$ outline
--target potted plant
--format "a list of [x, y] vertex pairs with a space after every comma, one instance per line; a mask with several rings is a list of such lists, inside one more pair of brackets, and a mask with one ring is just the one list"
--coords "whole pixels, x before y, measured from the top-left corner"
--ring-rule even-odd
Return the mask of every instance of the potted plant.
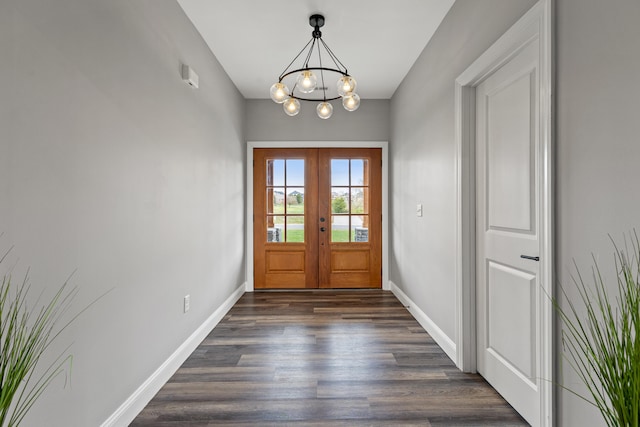
[[617, 289], [610, 295], [595, 258], [593, 258], [593, 287], [587, 284], [576, 266], [577, 274], [573, 278], [583, 307], [578, 307], [569, 299], [565, 290], [561, 288], [567, 306], [563, 307], [554, 299], [554, 303], [562, 325], [562, 337], [563, 355], [590, 392], [590, 399], [564, 387], [567, 390], [594, 405], [599, 409], [609, 427], [638, 427], [640, 420], [640, 243], [635, 232], [624, 249], [619, 248], [612, 239], [617, 277]]
[[[77, 293], [77, 288], [69, 286], [66, 281], [49, 301], [41, 305], [39, 297], [32, 307], [28, 298], [30, 287], [27, 274], [24, 280], [15, 286], [10, 274], [4, 274], [0, 287], [0, 427], [19, 425], [28, 411], [49, 385], [53, 379], [67, 372], [66, 366], [70, 366], [72, 355], [68, 353], [68, 346], [47, 367], [41, 368], [40, 364], [42, 357], [64, 329], [84, 311], [65, 321], [65, 317]], [[0, 265], [4, 262], [9, 252], [0, 258]]]

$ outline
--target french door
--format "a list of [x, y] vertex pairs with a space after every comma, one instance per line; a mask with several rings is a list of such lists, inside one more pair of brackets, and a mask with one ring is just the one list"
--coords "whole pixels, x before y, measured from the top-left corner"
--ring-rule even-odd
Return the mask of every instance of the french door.
[[259, 289], [347, 288], [381, 288], [382, 280], [382, 208], [381, 204], [382, 178], [381, 148], [313, 148], [267, 149], [255, 148], [254, 153], [254, 288]]

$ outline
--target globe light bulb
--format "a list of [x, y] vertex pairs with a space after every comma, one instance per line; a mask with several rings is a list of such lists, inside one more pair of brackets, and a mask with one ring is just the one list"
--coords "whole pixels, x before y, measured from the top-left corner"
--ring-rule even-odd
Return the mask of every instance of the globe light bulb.
[[344, 76], [338, 80], [337, 85], [337, 90], [339, 95], [344, 97], [344, 96], [355, 91], [357, 84], [356, 80], [350, 76]]
[[321, 119], [326, 119], [330, 118], [333, 112], [333, 105], [328, 102], [323, 102], [319, 103], [316, 110], [318, 115]]
[[275, 102], [279, 104], [284, 103], [289, 96], [289, 90], [287, 86], [279, 82], [272, 85], [270, 91], [271, 99]]
[[347, 111], [354, 111], [358, 109], [360, 105], [360, 96], [355, 93], [350, 93], [348, 94], [342, 98], [343, 106]]
[[294, 98], [288, 98], [284, 101], [283, 106], [284, 110], [286, 114], [290, 116], [294, 116], [298, 114], [300, 110], [300, 104], [298, 100]]
[[297, 79], [298, 90], [303, 93], [310, 93], [314, 91], [317, 85], [317, 77], [311, 70], [306, 70], [301, 72]]

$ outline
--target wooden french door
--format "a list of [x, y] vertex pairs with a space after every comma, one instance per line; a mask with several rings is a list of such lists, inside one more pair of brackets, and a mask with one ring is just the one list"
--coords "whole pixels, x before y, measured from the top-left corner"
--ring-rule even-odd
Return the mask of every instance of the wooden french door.
[[319, 202], [319, 287], [336, 288], [381, 288], [381, 256], [382, 226], [381, 203], [381, 149], [343, 149], [331, 148], [319, 150]]
[[318, 288], [318, 234], [316, 228], [318, 221], [318, 189], [317, 168], [318, 157], [316, 149], [254, 149], [254, 289], [299, 288]]
[[380, 288], [382, 280], [382, 208], [381, 203], [382, 181], [381, 148], [320, 148], [262, 149], [256, 148], [254, 154], [254, 288], [259, 289], [345, 288]]

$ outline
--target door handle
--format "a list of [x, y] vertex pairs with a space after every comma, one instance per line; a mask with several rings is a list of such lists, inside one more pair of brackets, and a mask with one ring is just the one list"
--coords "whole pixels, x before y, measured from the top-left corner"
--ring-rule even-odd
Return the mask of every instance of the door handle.
[[534, 256], [523, 255], [519, 256], [524, 259], [532, 260], [535, 261], [539, 261], [539, 257], [538, 256]]
[[321, 232], [325, 232], [326, 230], [326, 228], [325, 227], [321, 227], [320, 230]]

